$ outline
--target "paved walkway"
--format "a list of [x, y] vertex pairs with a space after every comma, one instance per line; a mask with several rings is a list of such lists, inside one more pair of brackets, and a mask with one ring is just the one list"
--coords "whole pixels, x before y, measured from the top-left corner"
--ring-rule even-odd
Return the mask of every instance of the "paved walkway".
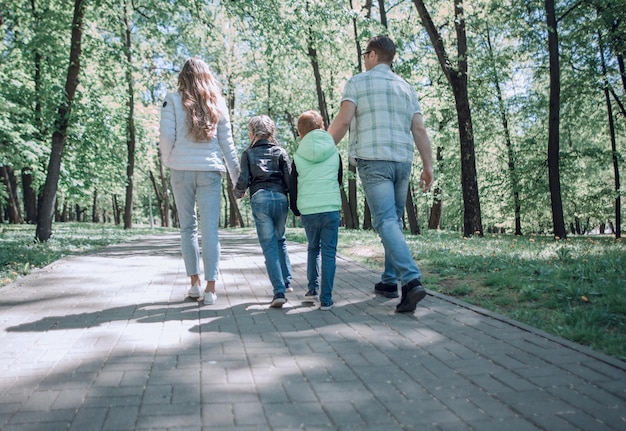
[[284, 309], [270, 309], [271, 288], [265, 273], [262, 255], [255, 236], [222, 233], [222, 273], [216, 306], [200, 306], [185, 297], [187, 283], [176, 234], [161, 235], [110, 247], [89, 255], [65, 258], [0, 290], [0, 430], [328, 430], [561, 430], [626, 430], [626, 364], [515, 322], [440, 295], [429, 294], [413, 315], [396, 315], [393, 311], [397, 300], [386, 300], [371, 293], [378, 274], [346, 258], [339, 257], [333, 311], [320, 311], [302, 298], [306, 285], [306, 249], [303, 245], [289, 244], [295, 275], [295, 292], [288, 295], [289, 302]]

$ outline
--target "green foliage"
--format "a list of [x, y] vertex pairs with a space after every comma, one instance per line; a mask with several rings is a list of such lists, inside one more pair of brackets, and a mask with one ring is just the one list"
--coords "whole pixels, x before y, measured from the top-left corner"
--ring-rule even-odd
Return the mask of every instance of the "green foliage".
[[[156, 172], [159, 108], [165, 93], [176, 89], [177, 73], [188, 56], [197, 55], [207, 60], [220, 79], [226, 96], [234, 103], [231, 117], [236, 144], [240, 151], [248, 145], [246, 126], [251, 115], [270, 114], [278, 124], [278, 137], [291, 153], [296, 149], [295, 120], [302, 111], [320, 108], [308, 48], [316, 49], [323, 98], [332, 119], [339, 109], [344, 83], [359, 69], [356, 45], [363, 46], [369, 36], [387, 32], [398, 44], [393, 70], [417, 88], [435, 152], [442, 155], [436, 166], [436, 186], [431, 193], [415, 196], [420, 219], [424, 221], [436, 196], [443, 201], [442, 229], [459, 231], [462, 226], [464, 204], [459, 180], [461, 173], [455, 101], [412, 2], [385, 2], [388, 24], [382, 27], [378, 2], [350, 2], [289, 0], [208, 2], [200, 0], [167, 1], [141, 0], [120, 2], [105, 0], [86, 4], [80, 84], [71, 116], [59, 185], [58, 203], [89, 207], [97, 189], [99, 206], [109, 208], [114, 194], [122, 201], [126, 178], [127, 69], [133, 74], [137, 136], [135, 191], [136, 219], [147, 220], [151, 190], [149, 171]], [[475, 0], [463, 2], [468, 38], [469, 89], [476, 148], [476, 159], [483, 224], [486, 230], [504, 228], [510, 233], [514, 226], [513, 192], [519, 192], [523, 233], [549, 233], [552, 229], [547, 165], [548, 61], [543, 1]], [[624, 55], [624, 2], [617, 0], [605, 0], [597, 12], [593, 2], [564, 2], [558, 6], [561, 55], [561, 184], [566, 223], [588, 230], [615, 219], [615, 188], [603, 88], [605, 80], [622, 105], [626, 95], [618, 70], [617, 55]], [[2, 14], [0, 59], [0, 163], [10, 165], [17, 174], [23, 167], [33, 170], [35, 192], [44, 183], [56, 111], [63, 94], [72, 16], [70, 7], [59, 1], [15, 2], [0, 0]], [[444, 40], [451, 65], [456, 65], [453, 2], [428, 2], [428, 8]], [[618, 160], [623, 163], [626, 123], [615, 108]], [[128, 7], [132, 64], [124, 57], [122, 17]], [[607, 73], [604, 77], [599, 63], [599, 37], [604, 41]], [[347, 166], [347, 144], [338, 146]], [[361, 221], [363, 217], [362, 190], [358, 190]], [[507, 130], [502, 122], [502, 108], [508, 117]], [[510, 133], [510, 155], [505, 140], [505, 132]]]

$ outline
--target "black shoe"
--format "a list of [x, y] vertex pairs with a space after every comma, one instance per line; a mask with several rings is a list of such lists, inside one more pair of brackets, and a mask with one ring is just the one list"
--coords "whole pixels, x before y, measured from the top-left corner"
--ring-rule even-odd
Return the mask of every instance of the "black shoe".
[[391, 284], [380, 282], [375, 284], [374, 292], [379, 295], [385, 296], [387, 298], [398, 298], [397, 284]]
[[304, 298], [305, 300], [310, 301], [316, 301], [320, 298], [318, 298], [318, 294], [316, 291], [312, 290], [309, 290], [305, 293]]
[[415, 279], [402, 286], [402, 296], [401, 301], [396, 307], [396, 313], [401, 313], [414, 312], [418, 303], [426, 296], [426, 291], [422, 285], [419, 279]]
[[278, 293], [276, 294], [275, 294], [272, 301], [270, 305], [270, 307], [275, 308], [282, 308], [283, 305], [287, 302], [284, 294], [282, 293]]

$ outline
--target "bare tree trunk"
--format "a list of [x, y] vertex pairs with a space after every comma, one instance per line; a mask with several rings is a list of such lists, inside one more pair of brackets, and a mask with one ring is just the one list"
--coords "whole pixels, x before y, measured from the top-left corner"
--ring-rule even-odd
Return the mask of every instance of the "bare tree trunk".
[[464, 236], [478, 235], [482, 237], [483, 231], [476, 170], [474, 137], [467, 82], [467, 42], [465, 29], [464, 8], [462, 0], [454, 0], [455, 10], [455, 27], [457, 39], [457, 69], [452, 68], [450, 60], [446, 52], [443, 40], [426, 7], [423, 0], [413, 0], [423, 25], [427, 32], [435, 50], [441, 67], [454, 93], [459, 129], [461, 164], [461, 180], [464, 204]]
[[52, 225], [62, 157], [72, 105], [78, 83], [78, 77], [80, 69], [80, 60], [82, 48], [82, 32], [84, 5], [84, 0], [75, 0], [70, 51], [70, 58], [65, 87], [65, 96], [60, 103], [55, 124], [55, 129], [52, 136], [52, 146], [44, 189], [42, 203], [40, 208], [36, 232], [36, 239], [41, 242], [45, 242], [50, 238], [52, 231]]
[[560, 69], [557, 24], [554, 0], [545, 0], [546, 17], [548, 30], [548, 38], [550, 81], [549, 112], [548, 131], [548, 158], [549, 184], [551, 196], [551, 201], [554, 235], [559, 238], [566, 238], [566, 233], [563, 212], [560, 181], [559, 158], [559, 135], [560, 113]]
[[124, 37], [124, 51], [127, 63], [125, 72], [126, 76], [128, 96], [127, 139], [127, 153], [126, 194], [124, 214], [124, 229], [132, 229], [133, 200], [134, 174], [136, 139], [134, 116], [134, 83], [132, 71], [133, 66], [132, 59], [132, 50], [131, 29], [129, 20], [130, 6], [127, 0], [124, 5], [123, 25]]

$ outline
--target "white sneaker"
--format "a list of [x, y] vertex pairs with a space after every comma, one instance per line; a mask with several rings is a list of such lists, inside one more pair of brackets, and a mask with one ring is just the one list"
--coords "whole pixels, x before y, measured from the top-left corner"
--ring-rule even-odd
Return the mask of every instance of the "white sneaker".
[[215, 293], [211, 292], [204, 292], [204, 304], [207, 305], [214, 305], [217, 299], [217, 295]]
[[196, 283], [190, 288], [188, 292], [188, 296], [191, 298], [197, 299], [200, 298], [201, 294], [201, 288], [199, 283]]

